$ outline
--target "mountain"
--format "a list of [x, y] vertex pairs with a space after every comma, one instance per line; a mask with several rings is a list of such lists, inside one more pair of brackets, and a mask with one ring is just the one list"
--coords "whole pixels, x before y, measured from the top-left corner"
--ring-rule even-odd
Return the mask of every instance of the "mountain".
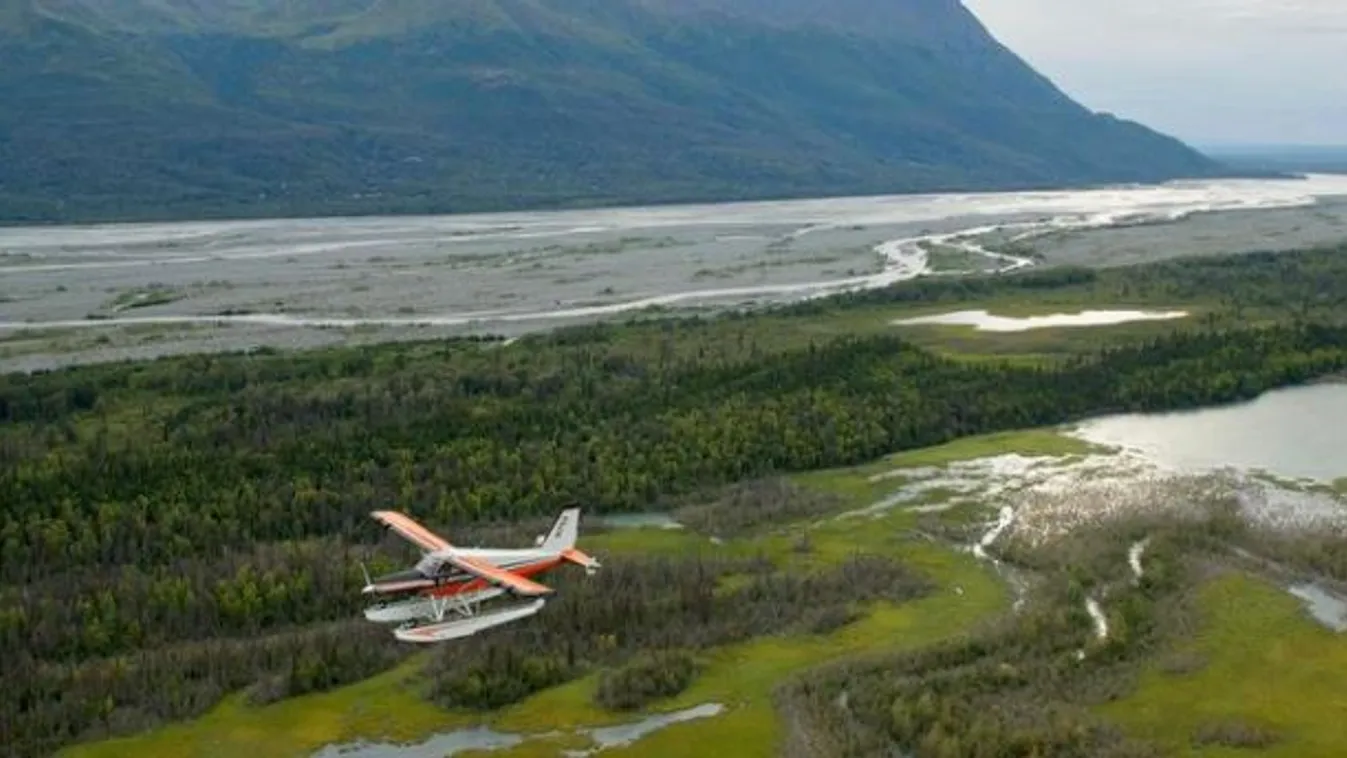
[[958, 0], [0, 0], [0, 220], [8, 222], [446, 211], [924, 191], [1007, 189], [1211, 176], [1223, 168], [1175, 139], [1078, 105], [997, 41]]

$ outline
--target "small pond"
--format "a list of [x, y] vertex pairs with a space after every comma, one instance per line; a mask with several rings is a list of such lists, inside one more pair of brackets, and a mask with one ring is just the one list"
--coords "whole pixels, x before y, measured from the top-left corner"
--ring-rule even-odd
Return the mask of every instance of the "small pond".
[[1087, 327], [1113, 325], [1137, 321], [1170, 320], [1188, 316], [1186, 311], [1171, 311], [1157, 312], [1130, 310], [1088, 310], [1073, 314], [1059, 313], [1047, 315], [1023, 317], [994, 316], [985, 310], [966, 310], [935, 315], [895, 320], [893, 325], [959, 325], [976, 327], [977, 331], [992, 332], [1020, 332], [1034, 329], [1064, 327]]
[[[488, 751], [514, 747], [528, 740], [558, 736], [561, 732], [525, 735], [495, 731], [488, 727], [479, 726], [435, 735], [419, 743], [403, 744], [374, 743], [363, 741], [341, 745], [330, 745], [313, 754], [311, 758], [446, 758], [469, 751]], [[654, 732], [674, 724], [716, 716], [725, 710], [720, 703], [708, 703], [675, 712], [654, 714], [630, 723], [578, 729], [574, 732], [588, 737], [594, 744], [593, 749], [566, 751], [569, 758], [582, 758], [603, 749], [630, 744]]]
[[1331, 593], [1315, 583], [1292, 585], [1288, 591], [1303, 602], [1309, 612], [1319, 623], [1336, 632], [1347, 632], [1347, 601], [1335, 594]]

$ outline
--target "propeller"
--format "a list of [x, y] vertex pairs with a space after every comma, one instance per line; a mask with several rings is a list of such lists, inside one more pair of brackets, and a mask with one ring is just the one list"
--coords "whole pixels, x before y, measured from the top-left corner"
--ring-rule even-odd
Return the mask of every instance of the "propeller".
[[361, 561], [360, 566], [365, 582], [365, 589], [367, 592], [373, 584], [371, 577], [363, 560]]

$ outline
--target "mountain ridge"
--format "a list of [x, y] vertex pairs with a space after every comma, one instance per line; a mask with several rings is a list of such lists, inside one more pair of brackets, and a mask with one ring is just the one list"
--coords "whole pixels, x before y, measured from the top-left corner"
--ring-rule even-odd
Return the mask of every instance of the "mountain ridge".
[[0, 113], [0, 220], [7, 223], [165, 218], [444, 212], [913, 192], [1024, 189], [1215, 176], [1222, 167], [1170, 136], [1082, 107], [998, 41], [956, 0], [787, 0], [700, 0], [680, 6], [668, 0], [478, 0], [432, 6], [416, 0], [216, 0], [117, 0], [8, 0], [0, 17], [19, 20], [0, 40], [0, 93], [18, 106]]

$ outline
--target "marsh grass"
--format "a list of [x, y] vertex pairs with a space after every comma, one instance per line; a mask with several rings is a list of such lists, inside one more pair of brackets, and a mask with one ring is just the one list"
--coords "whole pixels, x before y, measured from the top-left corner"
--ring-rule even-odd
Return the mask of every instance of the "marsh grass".
[[765, 527], [777, 526], [838, 512], [846, 506], [847, 500], [838, 493], [803, 487], [783, 476], [736, 484], [694, 497], [681, 499], [687, 504], [676, 507], [672, 515], [676, 521], [703, 534], [721, 537], [740, 536]]
[[[1083, 525], [1054, 540], [1007, 542], [997, 555], [1035, 578], [1025, 608], [918, 651], [845, 660], [797, 675], [778, 690], [777, 706], [790, 720], [786, 755], [879, 755], [897, 750], [915, 756], [1041, 755], [1144, 758], [1180, 754], [1223, 756], [1254, 750], [1268, 756], [1341, 755], [1347, 744], [1334, 709], [1347, 690], [1333, 671], [1342, 670], [1347, 650], [1330, 631], [1318, 626], [1283, 588], [1258, 575], [1233, 568], [1231, 548], [1276, 556], [1307, 573], [1336, 571], [1347, 544], [1331, 536], [1278, 532], [1244, 518], [1232, 492], [1194, 478], [1169, 480], [1152, 493], [1168, 505]], [[1107, 619], [1108, 637], [1097, 640], [1085, 600], [1096, 600]], [[1132, 575], [1129, 548], [1145, 539], [1141, 578]]]

